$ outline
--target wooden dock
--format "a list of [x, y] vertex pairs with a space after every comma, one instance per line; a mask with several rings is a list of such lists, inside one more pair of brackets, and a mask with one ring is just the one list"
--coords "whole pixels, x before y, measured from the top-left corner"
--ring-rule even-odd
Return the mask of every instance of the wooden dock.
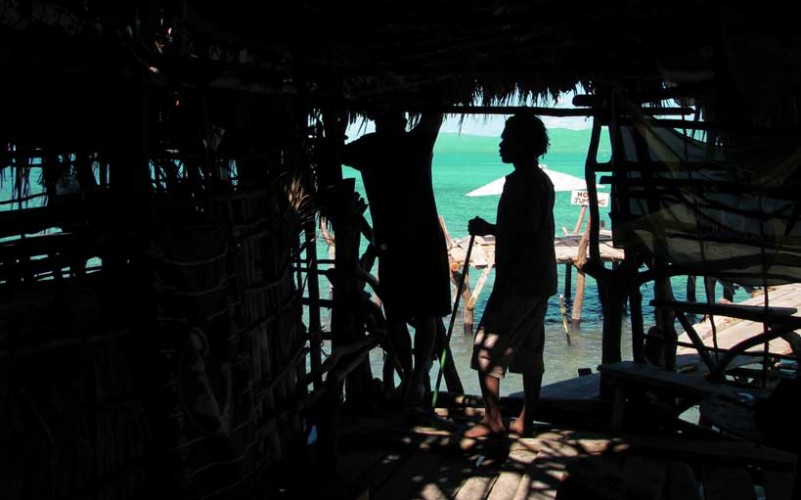
[[[556, 236], [554, 243], [557, 264], [573, 264], [578, 260], [581, 235]], [[471, 268], [482, 269], [494, 264], [494, 239], [490, 237], [484, 237], [476, 236], [471, 254]], [[457, 263], [459, 267], [463, 267], [469, 241], [469, 237], [464, 238], [452, 238], [449, 250], [451, 261]], [[611, 238], [603, 238], [600, 242], [600, 250], [601, 260], [605, 262], [621, 262], [624, 257], [624, 250], [612, 246]], [[585, 257], [589, 257], [588, 250]]]
[[[573, 267], [580, 268], [589, 256], [589, 248], [585, 241], [582, 248], [582, 234], [567, 234], [555, 238], [554, 247], [557, 264], [565, 266], [563, 297], [570, 298], [573, 305], [570, 322], [578, 326], [581, 321], [584, 294], [586, 283], [584, 274], [579, 271], [574, 291], [572, 283]], [[476, 235], [470, 255], [470, 267], [482, 270], [471, 292], [469, 281], [466, 301], [468, 314], [472, 314], [472, 309], [479, 297], [494, 265], [495, 244], [493, 236], [483, 237]], [[451, 270], [456, 271], [464, 268], [470, 238], [450, 238], [442, 222], [449, 243], [448, 247]], [[599, 245], [601, 261], [616, 263], [624, 259], [624, 250], [612, 246], [611, 235], [608, 231], [602, 231]], [[563, 309], [563, 316], [567, 322], [567, 308]], [[580, 254], [583, 247], [585, 249], [583, 259]]]
[[[762, 322], [751, 321], [717, 314], [714, 318], [714, 331], [712, 322], [706, 317], [692, 326], [708, 348], [729, 349], [744, 340], [750, 338], [763, 332], [764, 327]], [[801, 317], [801, 284], [789, 284], [768, 288], [768, 307], [777, 308], [792, 308], [797, 310], [792, 316]], [[677, 347], [677, 371], [684, 371], [704, 370], [705, 368], [695, 348], [685, 345]], [[781, 337], [768, 342], [768, 352], [784, 356], [792, 355], [791, 345]], [[765, 306], [765, 295], [761, 294], [737, 303], [743, 306]], [[759, 357], [747, 356], [741, 356], [730, 365], [732, 368], [759, 361]], [[679, 335], [678, 340], [680, 344], [687, 344], [691, 342], [686, 332]], [[749, 352], [760, 353], [766, 348], [763, 344], [748, 349]]]

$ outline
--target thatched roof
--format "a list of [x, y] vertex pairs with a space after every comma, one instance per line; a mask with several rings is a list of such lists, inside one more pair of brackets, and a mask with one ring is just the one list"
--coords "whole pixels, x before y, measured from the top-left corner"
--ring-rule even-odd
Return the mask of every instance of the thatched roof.
[[0, 56], [6, 77], [13, 75], [20, 89], [45, 89], [77, 79], [79, 89], [91, 82], [93, 90], [142, 73], [154, 84], [176, 84], [262, 93], [298, 93], [323, 101], [330, 99], [358, 106], [388, 99], [413, 104], [431, 98], [450, 104], [468, 104], [479, 98], [486, 104], [496, 104], [517, 95], [524, 97], [553, 96], [581, 85], [589, 93], [601, 85], [648, 93], [653, 101], [665, 96], [652, 92], [669, 84], [683, 84], [683, 93], [724, 107], [741, 106], [723, 114], [745, 115], [749, 123], [775, 114], [797, 91], [801, 45], [790, 20], [776, 7], [752, 1], [723, 6], [715, 2], [503, 1], [458, 2], [454, 0], [341, 2], [314, 0], [276, 5], [234, 0], [223, 2], [171, 2], [154, 0], [125, 6], [103, 2], [3, 2], [0, 23], [3, 46]]

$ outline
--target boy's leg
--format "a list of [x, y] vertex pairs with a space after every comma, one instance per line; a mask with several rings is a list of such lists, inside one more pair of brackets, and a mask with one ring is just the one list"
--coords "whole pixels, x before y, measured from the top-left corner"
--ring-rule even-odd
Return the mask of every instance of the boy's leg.
[[430, 398], [426, 398], [430, 392], [430, 373], [436, 336], [437, 332], [436, 321], [435, 317], [424, 317], [417, 320], [415, 332], [414, 351], [414, 366], [410, 380], [409, 390], [407, 393], [407, 404], [411, 405], [430, 404]]
[[479, 423], [469, 429], [464, 433], [464, 437], [469, 438], [478, 438], [504, 432], [505, 428], [501, 412], [499, 392], [500, 388], [500, 379], [491, 375], [479, 372], [479, 382], [485, 406], [485, 415]]
[[509, 431], [523, 436], [529, 436], [534, 430], [533, 417], [536, 405], [539, 399], [542, 381], [542, 373], [538, 374], [523, 374], [524, 398], [524, 402], [518, 418], [509, 424]]
[[449, 345], [447, 331], [443, 321], [440, 317], [435, 320], [436, 326], [436, 338], [434, 348], [432, 355], [432, 361], [439, 364], [442, 358], [443, 353], [445, 353], [445, 361], [444, 365], [437, 368], [442, 371], [443, 377], [448, 390], [458, 394], [464, 393], [464, 389]]
[[408, 329], [405, 322], [388, 318], [387, 331], [391, 347], [390, 352], [397, 357], [400, 373], [398, 374], [401, 382], [399, 386], [400, 395], [402, 398], [408, 386], [412, 372], [412, 349], [411, 340]]

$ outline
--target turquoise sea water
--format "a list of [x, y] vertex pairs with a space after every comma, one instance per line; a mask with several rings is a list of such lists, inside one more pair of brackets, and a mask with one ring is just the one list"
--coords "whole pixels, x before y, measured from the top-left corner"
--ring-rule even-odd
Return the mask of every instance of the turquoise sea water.
[[[482, 136], [441, 132], [435, 145], [433, 161], [433, 183], [438, 210], [452, 238], [467, 238], [467, 220], [477, 215], [494, 222], [498, 196], [466, 197], [467, 193], [510, 172], [512, 167], [501, 163], [498, 153], [499, 137]], [[587, 277], [580, 329], [569, 332], [570, 340], [568, 345], [560, 311], [558, 294], [551, 298], [546, 319], [545, 384], [576, 377], [579, 368], [591, 368], [593, 372], [601, 360], [601, 331], [602, 317], [596, 282], [591, 277]], [[551, 149], [541, 160], [549, 169], [584, 178], [584, 169], [591, 130], [550, 129]], [[473, 339], [464, 337], [460, 312], [455, 320], [450, 346], [467, 394], [479, 394], [476, 373], [468, 368]], [[563, 226], [572, 232], [576, 225], [581, 207], [570, 203], [570, 192], [556, 192], [554, 215], [556, 230], [561, 235]], [[478, 324], [492, 286], [494, 273], [491, 273], [474, 308], [474, 327]], [[501, 384], [501, 393], [505, 395], [522, 390], [522, 382], [517, 374], [509, 374]], [[631, 359], [630, 328], [624, 323], [623, 359]], [[647, 312], [647, 304], [653, 297], [651, 288], [647, 286], [642, 289], [646, 313], [645, 318], [646, 328], [654, 323]], [[611, 155], [608, 140], [602, 140], [598, 156], [598, 161], [607, 161]], [[355, 178], [357, 188], [366, 199], [358, 172], [346, 167], [343, 175]], [[686, 282], [676, 278], [673, 284], [677, 297], [683, 298]], [[380, 377], [381, 353], [377, 351], [372, 358], [375, 375]], [[560, 294], [564, 290], [565, 266], [559, 266]], [[600, 217], [611, 228], [607, 209], [601, 208]], [[471, 284], [475, 285], [481, 271], [471, 270]], [[572, 284], [574, 293], [577, 279], [576, 271], [572, 269]], [[434, 365], [432, 380], [436, 380], [438, 365]], [[608, 186], [598, 185], [601, 192], [609, 192]], [[739, 291], [734, 300], [746, 298]], [[445, 317], [445, 325], [449, 325], [449, 317]], [[441, 390], [445, 390], [444, 381]]]

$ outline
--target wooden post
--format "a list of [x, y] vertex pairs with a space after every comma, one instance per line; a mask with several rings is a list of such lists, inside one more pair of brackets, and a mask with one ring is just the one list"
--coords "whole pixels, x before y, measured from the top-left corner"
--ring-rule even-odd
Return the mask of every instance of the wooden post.
[[[462, 309], [463, 313], [463, 331], [465, 335], [472, 335], [474, 319], [473, 311], [474, 301], [471, 302], [472, 298], [469, 276], [470, 263], [468, 262], [463, 265], [465, 274], [463, 284], [461, 301], [464, 305]], [[458, 291], [459, 278], [455, 273], [459, 273], [459, 263], [453, 260], [450, 264], [450, 277], [454, 292]], [[446, 241], [446, 245], [449, 252], [453, 246], [453, 242], [446, 225], [444, 218], [440, 215], [439, 219], [441, 228]], [[452, 311], [452, 314], [457, 314], [457, 311]]]
[[304, 227], [306, 242], [306, 260], [309, 301], [309, 341], [311, 346], [310, 353], [310, 370], [314, 374], [313, 385], [315, 391], [322, 386], [321, 366], [322, 328], [321, 322], [319, 276], [318, 271], [319, 267], [316, 243], [316, 229], [314, 219], [305, 221]]
[[[358, 342], [364, 334], [360, 303], [362, 291], [356, 278], [360, 233], [357, 229], [357, 216], [354, 203], [355, 182], [352, 178], [342, 180], [335, 191], [332, 218], [336, 235], [334, 278], [335, 282], [332, 317], [332, 349]], [[360, 394], [368, 387], [371, 377], [369, 361], [365, 361], [347, 375], [345, 383], [348, 397], [358, 399]]]
[[691, 302], [697, 302], [696, 289], [696, 284], [697, 280], [695, 275], [687, 275], [686, 290], [686, 301]]
[[[642, 295], [640, 289], [640, 285], [637, 280], [633, 280], [628, 292], [630, 305], [630, 319], [632, 335], [632, 357], [635, 362], [645, 362], [645, 335], [643, 318], [642, 313]], [[630, 276], [636, 275], [637, 270], [636, 258], [626, 253], [624, 260], [624, 267], [629, 266], [629, 270]]]
[[577, 275], [576, 292], [573, 302], [571, 316], [571, 327], [576, 329], [580, 328], [583, 304], [583, 300], [585, 289], [585, 283], [586, 277], [583, 271], [579, 270]]
[[582, 205], [581, 208], [577, 223], [573, 231], [573, 235], [577, 235], [581, 229], [582, 224], [587, 210], [587, 205]]
[[[463, 331], [465, 335], [473, 335], [474, 315], [474, 310], [473, 306], [468, 307], [466, 304], [463, 308]], [[471, 294], [469, 276], [469, 266], [468, 266], [465, 277], [464, 286], [462, 292], [462, 301], [469, 301]]]
[[[676, 366], [677, 334], [674, 324], [675, 314], [672, 310], [666, 309], [657, 312], [657, 325], [661, 330], [665, 339], [665, 343], [663, 351], [665, 369], [669, 371], [674, 371]], [[674, 300], [669, 276], [662, 275], [654, 280], [654, 297], [658, 300]], [[657, 264], [656, 268], [662, 267]]]
[[487, 261], [487, 265], [480, 276], [475, 288], [472, 293], [468, 298], [467, 304], [467, 308], [472, 311], [483, 287], [494, 265], [494, 250], [488, 256]]
[[[444, 366], [440, 367], [443, 373], [444, 380], [449, 391], [454, 393], [461, 394], [465, 392], [449, 345], [446, 328], [443, 322], [439, 321], [437, 324], [437, 348], [434, 354], [440, 353], [447, 349]], [[443, 360], [441, 354], [439, 360]]]
[[573, 306], [571, 316], [571, 325], [576, 328], [580, 327], [582, 312], [584, 295], [586, 283], [586, 276], [583, 268], [587, 261], [587, 250], [589, 243], [589, 234], [590, 230], [588, 225], [584, 232], [580, 241], [577, 253], [575, 260], [575, 264], [578, 270], [576, 288], [576, 295], [573, 302]]
[[[596, 277], [603, 314], [602, 364], [614, 363], [621, 360], [621, 349], [622, 327], [626, 303], [629, 291], [628, 285], [632, 277], [632, 272], [636, 272], [636, 265], [633, 271], [628, 266], [618, 267], [609, 270], [599, 265]], [[593, 262], [600, 265], [599, 238], [599, 217], [595, 179], [594, 161], [588, 157], [587, 173], [588, 189], [590, 201], [591, 252]], [[613, 135], [612, 164], [616, 164], [619, 159], [620, 141], [620, 132], [617, 120], [615, 99], [616, 95], [614, 91], [609, 94], [609, 129]], [[593, 121], [593, 133], [591, 150], [597, 151], [597, 141], [600, 131], [598, 119]], [[601, 390], [603, 396], [609, 389], [603, 383]], [[625, 213], [625, 207], [619, 208], [618, 217]], [[626, 258], [633, 259], [627, 249]]]
[[567, 262], [564, 267], [565, 267], [565, 276], [564, 291], [563, 295], [568, 301], [571, 296], [572, 292], [572, 270], [573, 264]]
[[[355, 203], [355, 179], [343, 179], [340, 157], [342, 144], [345, 136], [346, 119], [341, 109], [323, 109], [325, 138], [332, 156], [320, 159], [319, 171], [320, 195], [326, 202], [322, 204], [323, 214], [330, 218], [336, 238], [335, 253], [333, 305], [331, 313], [331, 336], [333, 349], [353, 344], [364, 337], [363, 321], [360, 304], [361, 292], [355, 273], [358, 265], [361, 215]], [[341, 408], [343, 387], [349, 401], [362, 402], [372, 377], [368, 357], [347, 374], [344, 382], [326, 379], [324, 396], [316, 414], [319, 418], [321, 453], [329, 467], [335, 467], [338, 453], [337, 445], [339, 432], [336, 425], [337, 415]]]
[[[471, 291], [469, 277], [469, 265], [466, 265], [461, 272], [458, 268], [458, 262], [453, 262], [451, 269], [451, 282], [454, 286], [454, 295], [458, 289], [459, 276], [463, 272], [465, 276], [462, 290], [461, 301], [464, 305], [462, 306], [463, 318], [463, 331], [465, 335], [473, 335], [473, 325], [474, 321], [473, 308], [468, 304], [471, 297]], [[452, 314], [458, 314], [458, 311], [453, 311]]]

